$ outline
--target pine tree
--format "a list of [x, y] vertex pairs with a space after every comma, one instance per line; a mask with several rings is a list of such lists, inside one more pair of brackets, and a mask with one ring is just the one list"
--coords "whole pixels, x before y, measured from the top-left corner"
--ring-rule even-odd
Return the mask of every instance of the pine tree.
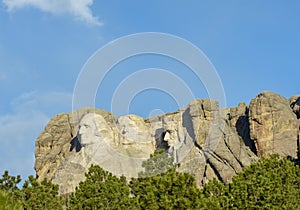
[[150, 155], [150, 158], [142, 163], [142, 167], [146, 170], [144, 172], [140, 172], [139, 175], [139, 177], [145, 177], [158, 175], [166, 172], [174, 166], [173, 161], [174, 163], [174, 158], [169, 156], [162, 148], [161, 150], [159, 150], [155, 151], [155, 153]]
[[215, 209], [293, 209], [300, 209], [300, 202], [299, 204], [300, 196], [300, 171], [299, 166], [286, 158], [280, 158], [279, 155], [271, 155], [270, 157], [261, 159], [257, 162], [245, 168], [233, 178], [231, 183], [225, 185], [216, 181], [211, 182], [204, 186], [203, 193], [206, 198], [206, 204]]
[[16, 199], [10, 192], [2, 190], [0, 190], [0, 209], [3, 210], [22, 210], [23, 208], [22, 204], [21, 204], [20, 200]]
[[88, 173], [86, 173], [86, 180], [80, 183], [76, 189], [75, 193], [71, 196], [69, 209], [133, 209], [135, 205], [135, 198], [130, 198], [130, 190], [126, 183], [126, 177], [121, 177], [119, 178], [104, 170], [99, 166], [95, 165], [90, 167]]
[[[5, 171], [1, 178], [0, 179], [0, 188], [1, 198], [0, 202], [2, 206], [0, 209], [10, 209], [10, 207], [15, 208], [21, 207], [20, 206], [21, 192], [18, 187], [17, 185], [21, 182], [21, 178], [20, 175], [14, 176], [9, 175], [8, 171]], [[9, 207], [3, 208], [6, 205]]]
[[8, 191], [9, 192], [13, 192], [18, 190], [17, 184], [18, 185], [20, 183], [21, 179], [20, 175], [14, 176], [10, 176], [8, 172], [9, 171], [5, 171], [0, 180], [0, 190]]
[[192, 175], [185, 173], [179, 173], [175, 171], [175, 168], [171, 168], [165, 173], [158, 175], [135, 179], [131, 180], [130, 186], [132, 190], [132, 194], [138, 199], [138, 207], [141, 209], [196, 209], [200, 207], [201, 199], [200, 190], [196, 186], [194, 177]]
[[23, 198], [22, 202], [25, 209], [63, 209], [62, 203], [63, 205], [62, 199], [58, 194], [58, 185], [55, 185], [46, 179], [45, 178], [42, 182], [38, 182], [33, 176], [29, 176], [27, 180], [25, 182], [22, 189]]
[[256, 208], [260, 207], [269, 208], [279, 207], [282, 209], [300, 209], [300, 188], [299, 190], [300, 182], [300, 171], [298, 166], [286, 158], [280, 158], [279, 155], [272, 155], [268, 158], [263, 158], [258, 162], [244, 169], [243, 172], [239, 173], [228, 186], [229, 199], [231, 207]]

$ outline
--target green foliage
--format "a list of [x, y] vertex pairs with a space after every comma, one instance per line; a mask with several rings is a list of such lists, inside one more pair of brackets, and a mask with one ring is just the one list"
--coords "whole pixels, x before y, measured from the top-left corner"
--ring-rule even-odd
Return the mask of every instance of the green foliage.
[[136, 202], [134, 198], [129, 198], [130, 190], [126, 183], [126, 178], [124, 177], [119, 178], [104, 170], [98, 166], [91, 166], [88, 173], [86, 173], [86, 180], [80, 183], [74, 194], [71, 196], [69, 209], [129, 209], [134, 207]]
[[58, 194], [58, 185], [54, 185], [49, 181], [45, 179], [41, 182], [38, 182], [33, 176], [29, 176], [27, 181], [26, 179], [22, 189], [22, 193], [23, 197], [22, 202], [25, 209], [63, 209], [62, 204], [62, 200], [60, 196]]
[[9, 191], [9, 192], [13, 192], [19, 189], [18, 188], [17, 186], [19, 182], [20, 184], [21, 179], [20, 175], [16, 176], [17, 177], [13, 176], [10, 176], [8, 172], [9, 171], [5, 171], [0, 180], [0, 190]]
[[20, 201], [15, 197], [11, 194], [11, 192], [0, 190], [0, 209], [3, 210], [22, 210], [23, 208]]
[[207, 198], [209, 198], [210, 205], [215, 207], [215, 209], [219, 208], [234, 209], [300, 209], [300, 188], [299, 190], [300, 182], [300, 172], [299, 167], [292, 162], [285, 158], [280, 159], [278, 155], [272, 155], [268, 158], [263, 158], [258, 162], [253, 164], [249, 167], [245, 168], [236, 176], [235, 176], [230, 184], [224, 185], [215, 181], [205, 185], [203, 192]]
[[268, 158], [263, 158], [257, 163], [253, 164], [249, 167], [245, 168], [242, 173], [238, 174], [228, 186], [229, 207], [240, 208], [257, 208], [262, 207], [268, 209], [278, 207], [282, 209], [300, 209], [300, 188], [299, 190], [300, 182], [300, 173], [299, 166], [297, 166], [292, 162], [285, 158], [280, 159], [278, 155], [273, 155]]
[[170, 168], [174, 167], [173, 161], [174, 163], [174, 158], [169, 156], [162, 148], [161, 150], [157, 150], [154, 154], [151, 154], [149, 159], [143, 162], [142, 165], [145, 169], [145, 171], [139, 173], [139, 177], [145, 177], [159, 175], [159, 174], [167, 172]]
[[[148, 172], [153, 176], [144, 176], [131, 180], [128, 185], [125, 177], [119, 178], [104, 170], [98, 166], [91, 166], [88, 173], [86, 173], [86, 180], [80, 183], [76, 190], [69, 198], [68, 202], [64, 207], [64, 209], [300, 209], [300, 171], [299, 166], [286, 158], [281, 158], [277, 155], [272, 155], [268, 158], [263, 158], [245, 169], [232, 179], [232, 183], [226, 184], [214, 180], [205, 185], [203, 189], [196, 188], [194, 177], [189, 174], [176, 172], [175, 167], [170, 166], [173, 161], [160, 150], [152, 156], [144, 165], [146, 169], [144, 173]], [[63, 209], [62, 198], [58, 194], [58, 186], [46, 180], [39, 182], [31, 175], [25, 183], [20, 191], [17, 187], [21, 177], [10, 176], [6, 170], [0, 180], [0, 209]], [[155, 175], [151, 174], [154, 170], [158, 173]]]
[[205, 209], [222, 209], [227, 205], [228, 201], [228, 199], [227, 186], [223, 183], [215, 179], [212, 180], [203, 187], [202, 193], [205, 198], [205, 202], [203, 203], [203, 207], [205, 207]]
[[201, 206], [203, 196], [200, 194], [200, 190], [196, 187], [195, 180], [192, 175], [184, 173], [179, 173], [175, 171], [174, 159], [167, 154], [164, 150], [158, 150], [146, 161], [144, 161], [142, 166], [145, 168], [145, 172], [139, 172], [139, 179], [132, 179], [130, 186], [133, 196], [137, 198], [138, 202], [138, 209], [192, 209], [199, 208]]
[[196, 188], [195, 181], [194, 177], [189, 174], [176, 172], [174, 168], [172, 168], [165, 173], [160, 175], [146, 177], [144, 178], [133, 179], [130, 184], [132, 190], [132, 194], [138, 199], [138, 205], [139, 209], [197, 209], [200, 205], [200, 190]]
[[20, 182], [21, 181], [21, 177], [19, 175], [15, 176], [10, 176], [8, 172], [9, 171], [5, 171], [0, 180], [0, 209], [15, 209], [13, 208], [19, 209], [21, 205], [20, 203], [21, 193], [17, 186]]

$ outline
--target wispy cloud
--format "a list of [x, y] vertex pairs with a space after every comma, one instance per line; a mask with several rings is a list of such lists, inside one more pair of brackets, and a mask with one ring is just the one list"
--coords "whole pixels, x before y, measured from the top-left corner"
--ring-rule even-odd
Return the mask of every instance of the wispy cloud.
[[45, 12], [48, 12], [53, 14], [56, 15], [68, 14], [81, 21], [94, 25], [101, 25], [101, 23], [98, 18], [98, 17], [93, 16], [90, 6], [93, 4], [93, 0], [3, 0], [3, 2], [6, 6], [9, 12], [15, 10], [23, 8], [29, 6], [37, 8]]
[[12, 105], [13, 112], [0, 115], [0, 154], [1, 158], [0, 165], [0, 173], [6, 170], [13, 174], [21, 174], [23, 179], [26, 179], [28, 175], [36, 173], [33, 171], [34, 161], [35, 141], [39, 133], [43, 131], [44, 127], [50, 119], [54, 113], [57, 114], [63, 111], [70, 111], [68, 107], [71, 107], [72, 94], [65, 92], [44, 92], [34, 91], [32, 92], [24, 93], [13, 100]]
[[22, 94], [14, 99], [11, 104], [15, 112], [20, 112], [33, 110], [35, 111], [39, 110], [48, 114], [57, 114], [63, 111], [71, 111], [72, 95], [71, 93], [65, 92], [57, 92], [53, 91], [49, 92], [31, 91], [32, 92], [27, 92]]
[[33, 165], [34, 167], [34, 161], [35, 139], [42, 130], [46, 123], [50, 118], [43, 113], [39, 112], [31, 112], [29, 113], [14, 113], [0, 116], [0, 140], [1, 146], [0, 151], [2, 160], [0, 164], [0, 173], [3, 173], [4, 170], [8, 170], [11, 174], [21, 174], [22, 178], [26, 178], [30, 174], [34, 175]]

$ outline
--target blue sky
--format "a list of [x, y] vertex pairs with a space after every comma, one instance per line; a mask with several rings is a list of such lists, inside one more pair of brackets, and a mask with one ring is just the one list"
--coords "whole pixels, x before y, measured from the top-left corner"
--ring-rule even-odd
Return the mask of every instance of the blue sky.
[[[214, 65], [223, 84], [227, 106], [234, 106], [243, 101], [247, 103], [259, 93], [268, 90], [281, 94], [287, 98], [299, 93], [300, 59], [300, 2], [296, 0], [286, 1], [273, 0], [233, 1], [202, 0], [180, 1], [163, 1], [159, 0], [147, 1], [132, 0], [128, 1], [116, 0], [112, 1], [74, 0], [0, 0], [0, 7], [0, 129], [1, 153], [0, 171], [7, 169], [13, 174], [21, 174], [24, 180], [30, 174], [34, 174], [34, 141], [54, 114], [72, 111], [72, 97], [75, 84], [83, 65], [94, 52], [116, 38], [140, 32], [160, 32], [176, 35], [192, 43], [202, 50]], [[166, 69], [175, 74], [187, 83], [196, 97], [207, 97], [204, 86], [181, 64], [160, 56], [143, 55], [119, 64], [108, 75], [96, 97], [96, 107], [110, 110], [110, 104], [113, 92], [121, 81], [136, 70], [152, 67]], [[156, 90], [148, 90], [136, 95], [130, 106], [130, 112], [146, 117], [154, 110], [158, 109], [164, 112], [175, 111], [178, 107], [171, 96]]]

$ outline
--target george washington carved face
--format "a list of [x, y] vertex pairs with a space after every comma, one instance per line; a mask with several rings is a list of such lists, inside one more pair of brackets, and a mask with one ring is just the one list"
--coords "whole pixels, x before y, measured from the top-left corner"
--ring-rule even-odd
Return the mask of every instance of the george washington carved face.
[[97, 143], [107, 137], [108, 132], [108, 128], [107, 123], [103, 116], [99, 115], [100, 114], [89, 113], [84, 116], [81, 120], [79, 124], [78, 138], [80, 143], [82, 146], [86, 146]]

